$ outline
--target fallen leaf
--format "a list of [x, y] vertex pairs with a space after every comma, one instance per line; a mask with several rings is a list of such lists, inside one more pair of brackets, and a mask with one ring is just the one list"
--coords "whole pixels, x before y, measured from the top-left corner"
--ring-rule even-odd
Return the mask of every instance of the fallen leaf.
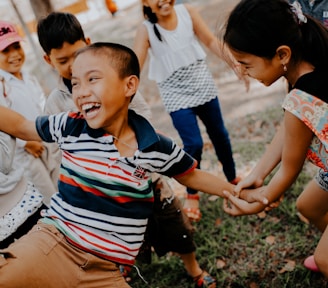
[[217, 269], [221, 269], [225, 267], [226, 266], [226, 262], [221, 259], [217, 259], [216, 264]]
[[208, 197], [208, 200], [212, 202], [217, 201], [215, 200], [219, 199], [219, 196], [215, 195], [212, 195]]
[[258, 283], [252, 282], [251, 282], [249, 286], [251, 288], [257, 288], [260, 287], [256, 284]]
[[260, 219], [264, 219], [266, 216], [267, 215], [265, 211], [263, 211], [257, 214], [257, 215]]
[[299, 212], [297, 212], [297, 215], [301, 221], [307, 224], [309, 224], [310, 223], [308, 219], [305, 217]]
[[215, 226], [219, 226], [223, 223], [222, 222], [221, 218], [217, 218], [215, 222]]
[[295, 261], [291, 260], [286, 260], [286, 264], [285, 265], [279, 272], [281, 274], [287, 272], [293, 271], [295, 268]]
[[275, 241], [275, 237], [271, 235], [269, 236], [267, 236], [265, 240], [266, 242], [267, 243], [271, 245], [274, 244]]

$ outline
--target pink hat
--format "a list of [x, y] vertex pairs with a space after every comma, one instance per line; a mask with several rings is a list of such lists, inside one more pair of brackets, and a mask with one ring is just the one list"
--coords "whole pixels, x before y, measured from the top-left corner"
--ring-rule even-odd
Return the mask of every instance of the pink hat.
[[0, 21], [0, 51], [2, 51], [7, 47], [12, 44], [16, 42], [19, 42], [23, 40], [23, 38], [19, 35], [17, 30], [14, 25], [9, 22], [4, 21]]

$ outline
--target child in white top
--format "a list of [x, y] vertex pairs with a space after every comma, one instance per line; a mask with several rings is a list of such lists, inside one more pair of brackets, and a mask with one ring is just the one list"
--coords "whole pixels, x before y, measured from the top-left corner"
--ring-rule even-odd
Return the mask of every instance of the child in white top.
[[[45, 100], [44, 94], [41, 87], [36, 78], [21, 70], [25, 60], [25, 53], [20, 43], [23, 39], [19, 35], [14, 25], [8, 22], [0, 21], [0, 28], [0, 92], [6, 99], [9, 107], [25, 116], [27, 119], [34, 120], [42, 113]], [[49, 205], [49, 200], [51, 196], [56, 190], [56, 185], [57, 179], [52, 179], [50, 175], [56, 169], [57, 165], [52, 165], [51, 157], [48, 157], [45, 144], [39, 141], [24, 141], [18, 139], [15, 156], [17, 159], [16, 163], [23, 167], [26, 177], [32, 181], [43, 195], [45, 203]]]
[[[206, 54], [198, 40], [219, 57], [228, 60], [222, 48], [197, 11], [190, 5], [184, 4], [174, 5], [176, 1], [142, 0], [145, 20], [138, 28], [134, 43], [134, 50], [138, 57], [142, 69], [149, 54], [149, 79], [156, 81], [163, 103], [173, 122], [183, 142], [184, 150], [198, 161], [198, 167], [200, 167], [203, 145], [202, 135], [198, 123], [198, 118], [202, 121], [216, 152], [217, 157], [223, 167], [223, 171], [228, 181], [234, 184], [238, 183], [239, 179], [236, 174], [229, 135], [224, 123], [218, 99], [218, 90], [206, 62]], [[191, 221], [199, 221], [201, 217], [198, 202], [199, 197], [196, 190], [187, 189], [188, 194], [185, 203], [185, 211]]]

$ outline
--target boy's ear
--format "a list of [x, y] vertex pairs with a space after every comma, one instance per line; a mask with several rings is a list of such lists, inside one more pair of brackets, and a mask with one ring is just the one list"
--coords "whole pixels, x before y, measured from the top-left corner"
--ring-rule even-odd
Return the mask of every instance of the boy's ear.
[[54, 67], [50, 58], [49, 55], [45, 54], [44, 54], [43, 58], [47, 63], [53, 67]]
[[91, 43], [91, 39], [88, 37], [86, 38], [85, 39], [85, 43], [88, 45], [92, 44]]
[[126, 78], [125, 93], [126, 97], [130, 97], [134, 95], [137, 91], [139, 83], [139, 78], [137, 76], [133, 75], [130, 76]]

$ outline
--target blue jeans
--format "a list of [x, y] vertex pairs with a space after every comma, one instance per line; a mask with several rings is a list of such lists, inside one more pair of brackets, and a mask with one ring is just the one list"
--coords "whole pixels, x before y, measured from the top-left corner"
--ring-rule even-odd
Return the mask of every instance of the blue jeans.
[[[219, 104], [218, 98], [216, 98], [202, 105], [196, 107], [178, 110], [170, 113], [174, 126], [178, 132], [183, 143], [185, 151], [198, 161], [198, 168], [200, 168], [201, 159], [203, 147], [203, 142], [201, 132], [197, 120], [197, 115], [206, 128], [206, 131], [214, 147], [218, 159], [221, 163], [223, 167], [223, 171], [228, 181], [234, 180], [236, 176], [235, 165], [232, 154], [232, 150], [229, 135], [224, 123]], [[188, 188], [187, 192], [191, 194], [197, 193], [197, 191]]]

